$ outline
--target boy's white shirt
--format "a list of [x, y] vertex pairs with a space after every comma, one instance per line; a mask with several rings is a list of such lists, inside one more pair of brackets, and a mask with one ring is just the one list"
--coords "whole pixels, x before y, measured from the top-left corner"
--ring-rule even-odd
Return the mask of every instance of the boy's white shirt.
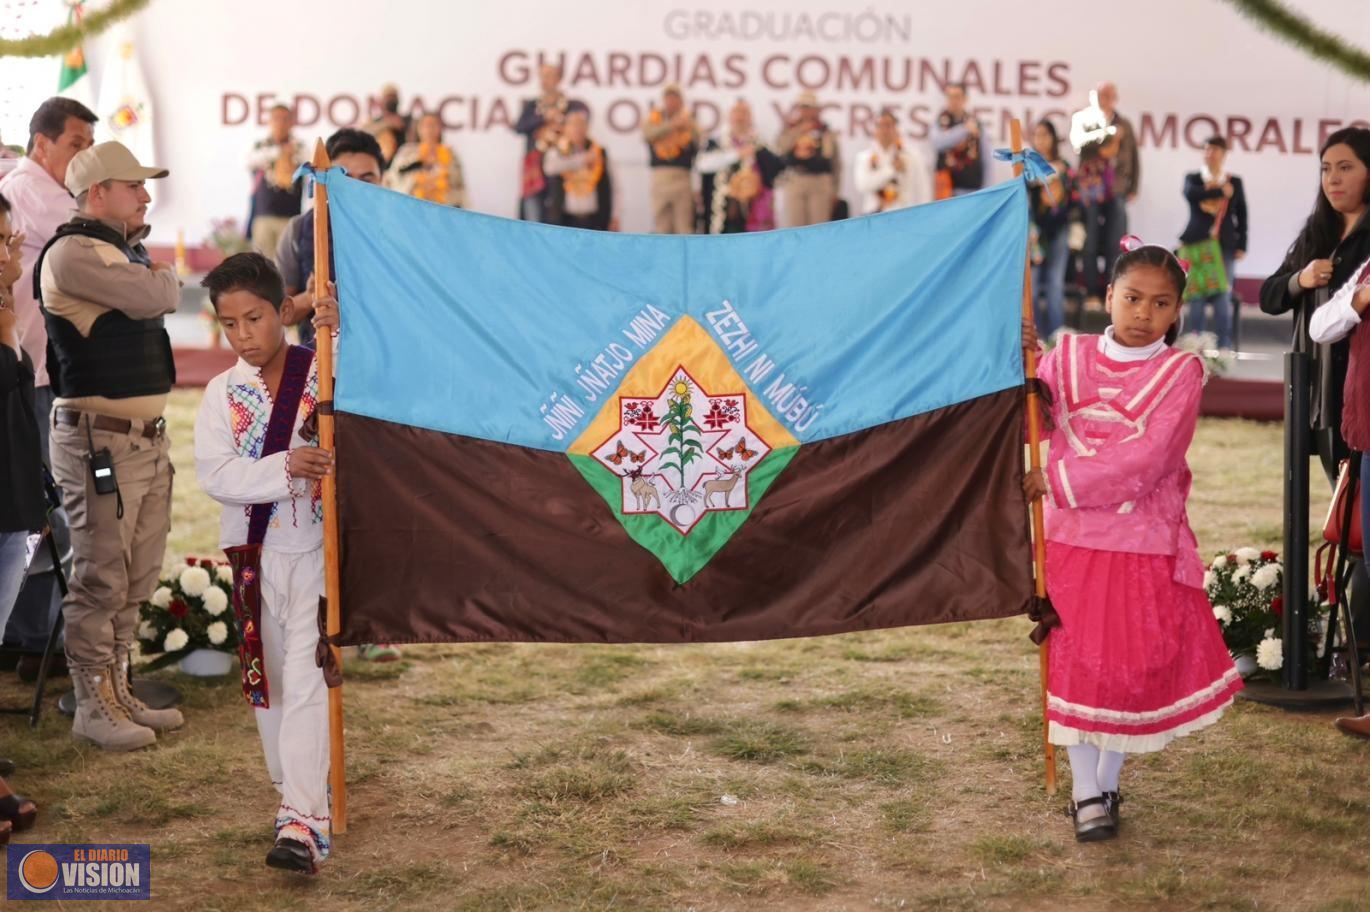
[[1308, 328], [1312, 341], [1321, 344], [1337, 342], [1351, 333], [1363, 320], [1353, 306], [1354, 295], [1365, 285], [1356, 282], [1357, 278], [1370, 269], [1370, 259], [1357, 267], [1352, 275], [1328, 301], [1314, 311]]
[[[284, 553], [302, 553], [322, 548], [322, 523], [314, 521], [311, 483], [303, 479], [289, 480], [285, 466], [289, 449], [311, 445], [298, 435], [305, 416], [298, 409], [287, 450], [259, 459], [240, 455], [234, 437], [228, 392], [229, 385], [255, 385], [265, 390], [258, 370], [240, 359], [229, 369], [212, 379], [207, 386], [195, 421], [194, 446], [197, 477], [207, 495], [222, 504], [220, 547], [231, 547], [247, 543], [249, 507], [258, 503], [277, 502], [276, 521], [267, 529], [263, 548]], [[317, 369], [317, 360], [311, 368], [311, 377]]]

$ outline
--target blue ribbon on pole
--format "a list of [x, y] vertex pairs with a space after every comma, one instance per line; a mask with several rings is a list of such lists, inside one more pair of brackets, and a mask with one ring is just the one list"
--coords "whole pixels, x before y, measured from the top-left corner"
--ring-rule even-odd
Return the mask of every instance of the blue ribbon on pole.
[[[320, 176], [335, 170], [345, 175], [346, 169], [336, 164], [322, 172], [316, 172], [311, 162], [306, 162], [299, 165], [291, 181], [297, 181], [305, 177], [310, 177], [314, 179], [306, 184], [308, 198], [314, 198], [314, 183], [320, 180]], [[327, 183], [326, 177], [323, 182]]]
[[1033, 148], [1026, 148], [1021, 152], [1016, 153], [1009, 149], [1003, 148], [994, 150], [994, 156], [996, 160], [1024, 165], [1023, 177], [1030, 182], [1044, 182], [1056, 174], [1055, 170], [1047, 160]]

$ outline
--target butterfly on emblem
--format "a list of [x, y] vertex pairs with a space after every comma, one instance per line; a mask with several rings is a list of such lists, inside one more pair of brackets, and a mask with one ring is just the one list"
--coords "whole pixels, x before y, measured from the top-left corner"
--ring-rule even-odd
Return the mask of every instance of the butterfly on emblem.
[[622, 465], [625, 459], [629, 459], [631, 463], [640, 464], [644, 462], [646, 457], [646, 450], [635, 452], [628, 450], [620, 439], [617, 443], [615, 452], [604, 456], [607, 460], [616, 466]]
[[718, 453], [722, 459], [731, 459], [735, 453], [740, 458], [744, 460], [749, 460], [758, 455], [757, 451], [747, 448], [747, 442], [745, 436], [739, 438], [732, 448], [728, 449], [719, 448]]

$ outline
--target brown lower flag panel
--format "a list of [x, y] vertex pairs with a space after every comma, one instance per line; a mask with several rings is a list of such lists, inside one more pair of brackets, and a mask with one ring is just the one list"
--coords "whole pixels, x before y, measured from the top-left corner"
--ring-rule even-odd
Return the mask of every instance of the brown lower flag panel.
[[1033, 592], [1029, 538], [1022, 491], [1023, 392], [1015, 388], [873, 428], [801, 446], [737, 532], [695, 576], [678, 586], [656, 556], [631, 539], [608, 505], [565, 455], [340, 413], [337, 417], [342, 544], [343, 643], [498, 641], [591, 642], [701, 642], [812, 636], [878, 628], [1002, 617], [1026, 612]]

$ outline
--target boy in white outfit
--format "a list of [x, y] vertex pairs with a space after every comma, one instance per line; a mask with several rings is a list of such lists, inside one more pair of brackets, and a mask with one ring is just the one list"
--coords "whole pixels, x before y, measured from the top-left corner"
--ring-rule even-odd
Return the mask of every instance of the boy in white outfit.
[[[205, 492], [223, 505], [220, 540], [234, 569], [233, 607], [239, 627], [244, 692], [255, 713], [270, 776], [281, 797], [276, 819], [276, 842], [265, 860], [269, 866], [312, 875], [328, 854], [331, 834], [328, 780], [330, 758], [326, 684], [315, 662], [320, 602], [324, 590], [321, 479], [332, 471], [332, 454], [317, 447], [316, 420], [318, 381], [313, 351], [286, 343], [285, 330], [293, 305], [274, 266], [258, 252], [231, 256], [203, 279], [226, 337], [240, 360], [208, 383], [197, 418], [194, 437], [197, 476]], [[336, 303], [331, 296], [313, 301], [316, 327], [337, 327]], [[320, 333], [325, 345], [332, 335]]]

